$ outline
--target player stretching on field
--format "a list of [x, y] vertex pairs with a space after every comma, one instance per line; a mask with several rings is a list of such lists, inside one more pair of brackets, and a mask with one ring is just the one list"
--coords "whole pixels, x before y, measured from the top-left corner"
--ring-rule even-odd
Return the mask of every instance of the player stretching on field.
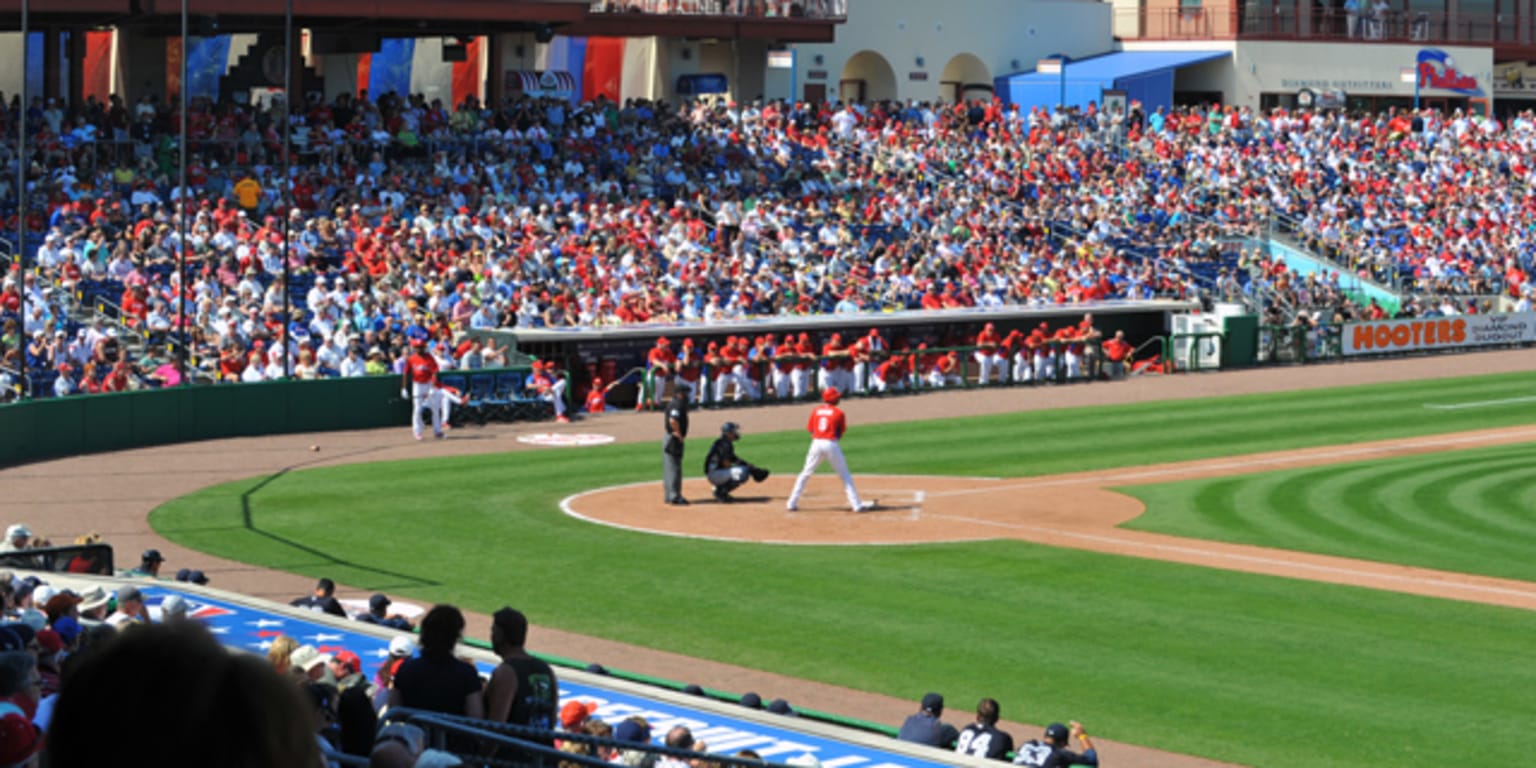
[[844, 414], [836, 405], [840, 399], [840, 392], [835, 388], [827, 388], [821, 393], [824, 404], [813, 411], [806, 427], [813, 437], [802, 472], [798, 476], [787, 504], [787, 510], [795, 511], [807, 481], [823, 461], [829, 462], [842, 481], [850, 507], [855, 512], [867, 511], [875, 507], [875, 502], [865, 502], [860, 500], [838, 442], [846, 430], [846, 419]]

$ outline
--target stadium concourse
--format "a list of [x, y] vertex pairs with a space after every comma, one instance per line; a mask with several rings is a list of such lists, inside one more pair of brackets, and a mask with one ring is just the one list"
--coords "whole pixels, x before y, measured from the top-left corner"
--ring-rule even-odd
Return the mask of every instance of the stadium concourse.
[[[1194, 108], [1144, 114], [1019, 112], [999, 105], [614, 104], [519, 100], [454, 107], [388, 95], [373, 103], [339, 99], [295, 109], [299, 157], [286, 206], [275, 115], [258, 109], [198, 102], [189, 113], [190, 189], [173, 185], [175, 115], [168, 103], [29, 105], [33, 199], [26, 271], [13, 259], [0, 296], [0, 382], [36, 397], [206, 381], [243, 381], [398, 372], [408, 336], [425, 337], [444, 368], [496, 364], [497, 353], [464, 340], [464, 330], [620, 324], [973, 306], [1055, 305], [1111, 298], [1248, 298], [1275, 323], [1381, 317], [1390, 310], [1348, 302], [1343, 291], [1359, 275], [1404, 292], [1403, 315], [1489, 311], [1496, 296], [1527, 306], [1533, 245], [1526, 225], [1536, 209], [1527, 155], [1536, 143], [1536, 119], [1526, 112], [1507, 125], [1471, 115], [1394, 112], [1376, 115]], [[1277, 227], [1338, 260], [1347, 274], [1300, 277], [1255, 248], [1234, 252], [1234, 237], [1262, 237]], [[187, 198], [184, 244], [177, 212]]]
[[[0, 482], [12, 491], [0, 500], [0, 519], [32, 522], [38, 534], [61, 539], [76, 531], [101, 530], [121, 552], [155, 546], [173, 568], [200, 568], [223, 590], [280, 602], [311, 591], [310, 578], [270, 572], [186, 550], [159, 538], [147, 527], [147, 513], [162, 502], [211, 484], [262, 474], [338, 464], [529, 449], [513, 438], [548, 426], [496, 425], [425, 445], [409, 440], [405, 429], [228, 440], [41, 462], [0, 471]], [[1528, 350], [1459, 355], [1452, 367], [1440, 356], [1348, 364], [1137, 379], [1094, 387], [1069, 386], [1027, 391], [1010, 390], [928, 393], [913, 400], [929, 418], [1088, 404], [1202, 397], [1243, 392], [1281, 391], [1348, 384], [1528, 370]], [[812, 682], [788, 679], [765, 670], [749, 670], [536, 626], [529, 648], [645, 675], [695, 683], [717, 691], [763, 691], [788, 699], [796, 707], [893, 724], [912, 712], [913, 703]], [[1209, 761], [1122, 744], [1099, 743], [1102, 756], [1119, 764], [1174, 768], [1217, 765]], [[602, 431], [627, 441], [654, 441], [654, 415], [614, 414], [556, 430]], [[800, 407], [750, 409], [731, 415], [756, 432], [798, 427]], [[856, 423], [895, 422], [915, 411], [884, 408], [874, 401], [852, 401], [846, 405]], [[471, 614], [468, 635], [483, 638], [491, 617]], [[1015, 733], [1037, 733], [1040, 726], [1011, 723], [1003, 726]], [[359, 598], [363, 593], [342, 585], [339, 594]], [[584, 682], [578, 674], [573, 690], [589, 694]], [[924, 681], [940, 691], [944, 681]], [[318, 455], [308, 450], [310, 443], [323, 448]]]

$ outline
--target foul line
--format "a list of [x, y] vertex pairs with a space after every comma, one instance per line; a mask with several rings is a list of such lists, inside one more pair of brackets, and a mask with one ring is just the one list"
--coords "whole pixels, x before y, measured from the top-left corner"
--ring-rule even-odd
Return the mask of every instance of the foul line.
[[[1175, 475], [1208, 474], [1216, 471], [1242, 469], [1250, 473], [1255, 466], [1307, 463], [1347, 457], [1376, 455], [1416, 448], [1440, 448], [1487, 442], [1489, 435], [1459, 435], [1446, 437], [1318, 451], [1307, 451], [1267, 457], [1250, 457], [1214, 462], [1198, 461], [1169, 465], [1147, 470], [1078, 475], [1054, 479], [995, 486], [935, 492], [933, 497], [947, 497], [1070, 485], [1100, 485]], [[1536, 430], [1522, 430], [1507, 434], [1536, 438]]]
[[1423, 404], [1423, 408], [1437, 410], [1457, 410], [1523, 403], [1536, 402], [1536, 396], [1524, 397], [1451, 404]]
[[[1536, 591], [1452, 581], [1441, 579], [1398, 575], [1304, 562], [1288, 559], [1234, 553], [1202, 548], [1154, 543], [1119, 537], [952, 515], [930, 515], [937, 518], [978, 525], [1029, 531], [1056, 536], [1100, 543], [1133, 547], [1138, 550], [1148, 550], [1196, 556], [1202, 559], [1221, 559], [1282, 568], [1305, 570], [1349, 577], [1351, 583], [1347, 586], [1363, 586], [1367, 581], [1374, 580], [1441, 587], [1473, 592], [1521, 597], [1527, 599], [1536, 598]], [[1129, 552], [1128, 556], [1145, 557], [1134, 552]]]

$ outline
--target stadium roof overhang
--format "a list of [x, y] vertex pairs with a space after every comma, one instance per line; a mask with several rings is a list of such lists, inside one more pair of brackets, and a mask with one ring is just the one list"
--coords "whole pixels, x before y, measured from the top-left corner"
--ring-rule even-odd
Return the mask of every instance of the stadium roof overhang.
[[[590, 7], [586, 0], [433, 0], [428, 11], [419, 3], [408, 0], [292, 0], [296, 26], [314, 28], [355, 28], [400, 35], [428, 35], [448, 27], [463, 34], [532, 29], [547, 25], [558, 29], [586, 18]], [[0, 0], [0, 24], [11, 29], [19, 28], [22, 3], [27, 2], [32, 26], [77, 26], [130, 25], [166, 30], [170, 35], [180, 32], [181, 0]], [[284, 0], [188, 0], [188, 11], [194, 34], [207, 33], [208, 25], [216, 23], [219, 32], [256, 31], [281, 27], [285, 12]]]
[[[389, 37], [427, 36], [532, 31], [547, 27], [560, 34], [578, 36], [648, 36], [770, 39], [785, 42], [830, 42], [839, 19], [705, 17], [700, 15], [592, 14], [589, 0], [434, 0], [427, 9], [417, 0], [292, 0], [296, 26], [314, 29], [363, 29]], [[0, 0], [0, 29], [19, 30], [21, 9], [26, 2], [32, 28], [130, 25], [169, 35], [180, 34], [181, 0]], [[193, 34], [261, 31], [281, 28], [285, 10], [284, 0], [187, 0]]]

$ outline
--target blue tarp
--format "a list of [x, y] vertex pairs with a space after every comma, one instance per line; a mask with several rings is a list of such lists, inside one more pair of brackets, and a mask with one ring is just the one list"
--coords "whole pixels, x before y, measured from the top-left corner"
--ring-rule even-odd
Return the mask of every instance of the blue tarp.
[[1229, 51], [1127, 51], [1067, 62], [1064, 75], [1029, 72], [1001, 76], [995, 79], [995, 93], [1005, 103], [1018, 104], [1022, 111], [1038, 107], [1053, 109], [1062, 99], [1064, 81], [1065, 103], [1082, 108], [1090, 102], [1101, 103], [1104, 90], [1124, 90], [1128, 101], [1138, 101], [1148, 113], [1159, 107], [1171, 107], [1173, 103], [1174, 75], [1176, 69], [1231, 56]]

